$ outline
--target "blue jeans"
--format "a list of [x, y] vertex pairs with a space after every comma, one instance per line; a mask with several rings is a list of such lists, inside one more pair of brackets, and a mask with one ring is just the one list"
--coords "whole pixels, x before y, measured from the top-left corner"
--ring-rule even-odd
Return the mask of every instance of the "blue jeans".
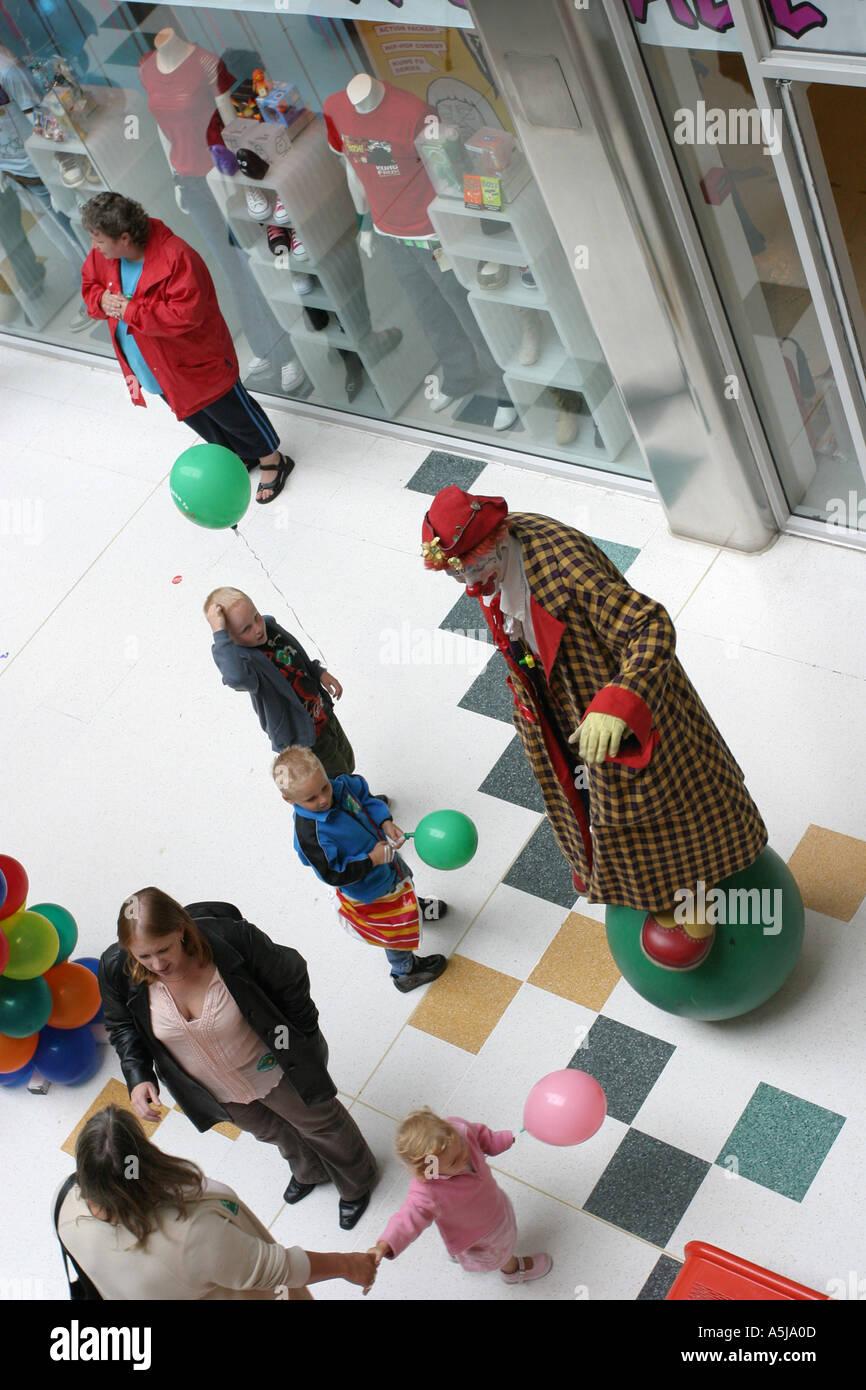
[[386, 948], [385, 953], [391, 967], [391, 975], [396, 976], [406, 976], [413, 972], [415, 960], [414, 952], [393, 950]]

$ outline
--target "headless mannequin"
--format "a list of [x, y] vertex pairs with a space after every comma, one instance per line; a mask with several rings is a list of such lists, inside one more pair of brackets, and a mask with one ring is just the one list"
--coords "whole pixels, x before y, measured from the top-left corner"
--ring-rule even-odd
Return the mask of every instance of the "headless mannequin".
[[[174, 72], [194, 51], [194, 45], [178, 36], [173, 28], [167, 26], [156, 34], [154, 41], [157, 69], [164, 74]], [[234, 119], [235, 112], [228, 94], [214, 94], [215, 107], [226, 124]], [[167, 160], [171, 163], [169, 142], [158, 125], [158, 132]], [[182, 212], [187, 213], [183, 203], [182, 190], [178, 185], [175, 189], [175, 198], [178, 206]]]
[[[364, 116], [373, 113], [383, 102], [387, 89], [383, 82], [367, 73], [355, 74], [344, 91], [355, 111]], [[371, 209], [364, 187], [350, 160], [342, 155], [347, 177], [347, 183], [352, 201], [359, 216], [369, 216]], [[501, 397], [497, 406], [494, 426], [497, 430], [508, 428], [517, 419], [517, 413], [505, 392], [503, 384]], [[372, 258], [374, 251], [374, 234], [388, 236], [377, 229], [361, 229], [358, 239], [361, 250], [368, 258]], [[433, 398], [425, 398], [430, 409], [435, 413], [450, 407], [454, 398], [440, 390]], [[470, 312], [470, 319], [462, 325], [473, 345], [478, 349], [480, 336]], [[438, 239], [431, 225], [429, 233], [422, 233], [415, 239], [420, 242], [429, 235], [431, 247], [438, 245]], [[498, 374], [499, 370], [484, 342], [482, 350], [488, 359], [487, 365]], [[453, 271], [448, 270], [443, 275], [453, 275]]]

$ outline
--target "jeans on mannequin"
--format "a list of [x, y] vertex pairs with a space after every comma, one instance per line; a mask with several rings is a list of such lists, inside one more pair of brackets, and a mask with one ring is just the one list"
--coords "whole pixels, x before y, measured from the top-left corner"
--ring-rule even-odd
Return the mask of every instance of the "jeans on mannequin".
[[55, 224], [52, 240], [65, 259], [80, 272], [86, 253], [76, 240], [70, 220], [63, 212], [54, 209], [48, 189], [44, 183], [39, 183], [20, 188], [19, 200], [26, 205], [29, 200], [33, 200], [37, 206], [33, 210], [45, 215]]
[[21, 221], [21, 205], [11, 180], [7, 180], [5, 186], [0, 189], [0, 244], [8, 257], [21, 290], [24, 294], [31, 294], [42, 287], [45, 276], [45, 267], [37, 258], [28, 240]]
[[408, 245], [393, 237], [382, 235], [376, 238], [375, 245], [384, 251], [415, 309], [416, 317], [433, 345], [443, 369], [441, 388], [444, 395], [456, 397], [477, 389], [482, 380], [490, 381], [498, 400], [509, 402], [501, 370], [488, 348], [467, 299], [467, 293], [452, 270], [441, 271], [430, 247], [419, 247]]
[[272, 361], [275, 367], [293, 359], [295, 355], [289, 336], [276, 320], [250, 268], [246, 254], [232, 239], [226, 223], [204, 177], [184, 177], [177, 180], [182, 191], [183, 203], [228, 282], [236, 307], [243, 331], [255, 355]]

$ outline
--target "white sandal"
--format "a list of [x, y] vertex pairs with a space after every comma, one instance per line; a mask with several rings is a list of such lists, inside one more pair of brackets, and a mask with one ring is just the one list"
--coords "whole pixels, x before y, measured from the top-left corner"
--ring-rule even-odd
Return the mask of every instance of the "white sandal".
[[[503, 1281], [509, 1284], [519, 1284], [544, 1277], [552, 1268], [552, 1258], [544, 1252], [527, 1257], [518, 1257], [518, 1269], [510, 1274], [502, 1274]], [[532, 1268], [526, 1269], [526, 1261], [529, 1257], [533, 1260]]]

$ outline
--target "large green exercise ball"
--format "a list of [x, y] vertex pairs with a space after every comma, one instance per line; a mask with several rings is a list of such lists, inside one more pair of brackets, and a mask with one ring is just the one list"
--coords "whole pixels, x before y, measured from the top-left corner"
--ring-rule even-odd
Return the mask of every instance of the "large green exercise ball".
[[179, 510], [197, 525], [212, 529], [223, 529], [235, 525], [245, 514], [251, 498], [251, 480], [243, 461], [231, 450], [215, 444], [198, 444], [190, 447], [179, 456], [172, 467], [170, 478], [171, 495]]
[[461, 812], [452, 810], [441, 810], [427, 814], [419, 823], [413, 835], [416, 852], [424, 862], [437, 869], [450, 870], [462, 867], [472, 859], [477, 849], [478, 837], [477, 829], [471, 819]]
[[[647, 912], [620, 906], [607, 906], [605, 917], [608, 943], [619, 971], [636, 992], [662, 1011], [708, 1022], [741, 1016], [762, 1004], [780, 988], [798, 961], [804, 938], [804, 907], [796, 881], [784, 861], [767, 846], [752, 864], [715, 885], [716, 894], [721, 889], [714, 943], [706, 960], [693, 970], [679, 971], [660, 968], [645, 956], [640, 945], [640, 934]], [[708, 902], [712, 890], [705, 889]]]

